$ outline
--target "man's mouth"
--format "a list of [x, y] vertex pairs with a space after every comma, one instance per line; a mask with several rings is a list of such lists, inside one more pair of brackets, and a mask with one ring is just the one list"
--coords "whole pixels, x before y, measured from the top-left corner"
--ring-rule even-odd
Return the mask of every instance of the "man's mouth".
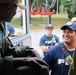
[[69, 37], [64, 37], [65, 40], [69, 40]]

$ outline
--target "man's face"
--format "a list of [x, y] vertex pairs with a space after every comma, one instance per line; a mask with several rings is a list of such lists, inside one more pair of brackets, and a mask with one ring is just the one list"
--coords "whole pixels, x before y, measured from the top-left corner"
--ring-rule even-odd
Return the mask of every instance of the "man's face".
[[63, 30], [63, 32], [62, 37], [64, 42], [66, 43], [70, 43], [70, 44], [76, 41], [76, 32], [70, 29], [71, 28], [67, 28]]
[[46, 30], [46, 34], [49, 36], [51, 36], [53, 31], [53, 28], [52, 27], [48, 27]]
[[0, 4], [0, 11], [1, 9], [0, 16], [0, 21], [3, 21], [10, 22], [16, 13], [17, 6], [14, 4]]
[[8, 18], [9, 23], [10, 22], [16, 13], [17, 6], [15, 4], [13, 5], [12, 6], [10, 12], [10, 16]]

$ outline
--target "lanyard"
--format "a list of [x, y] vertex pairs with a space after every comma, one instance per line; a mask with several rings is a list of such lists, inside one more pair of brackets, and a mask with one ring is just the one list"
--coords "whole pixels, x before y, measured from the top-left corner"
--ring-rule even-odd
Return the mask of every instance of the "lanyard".
[[[62, 65], [62, 68], [61, 75], [64, 75], [64, 64], [65, 64], [63, 60], [61, 67]], [[62, 59], [64, 59], [64, 53], [62, 56]]]

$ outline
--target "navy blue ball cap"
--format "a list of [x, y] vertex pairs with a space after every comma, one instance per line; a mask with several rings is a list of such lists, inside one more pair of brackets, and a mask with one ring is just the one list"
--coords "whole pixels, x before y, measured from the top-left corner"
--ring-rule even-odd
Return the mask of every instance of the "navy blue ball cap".
[[51, 24], [47, 24], [46, 27], [46, 29], [51, 28], [53, 28], [53, 25]]
[[76, 22], [70, 22], [66, 23], [63, 27], [62, 25], [61, 29], [62, 30], [66, 29], [66, 27], [70, 28], [71, 30], [76, 31]]

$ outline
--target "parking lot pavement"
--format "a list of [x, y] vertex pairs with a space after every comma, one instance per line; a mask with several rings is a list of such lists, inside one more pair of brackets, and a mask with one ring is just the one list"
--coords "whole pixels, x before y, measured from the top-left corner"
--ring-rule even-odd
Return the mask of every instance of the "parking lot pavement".
[[[43, 57], [43, 53], [39, 46], [39, 42], [40, 38], [44, 33], [45, 35], [45, 31], [43, 30], [37, 30], [35, 31], [36, 30], [32, 31], [31, 31], [30, 35], [31, 33], [32, 46], [40, 55], [42, 57]], [[59, 38], [61, 42], [62, 40], [62, 31], [58, 29], [54, 29], [53, 34], [57, 35]]]

